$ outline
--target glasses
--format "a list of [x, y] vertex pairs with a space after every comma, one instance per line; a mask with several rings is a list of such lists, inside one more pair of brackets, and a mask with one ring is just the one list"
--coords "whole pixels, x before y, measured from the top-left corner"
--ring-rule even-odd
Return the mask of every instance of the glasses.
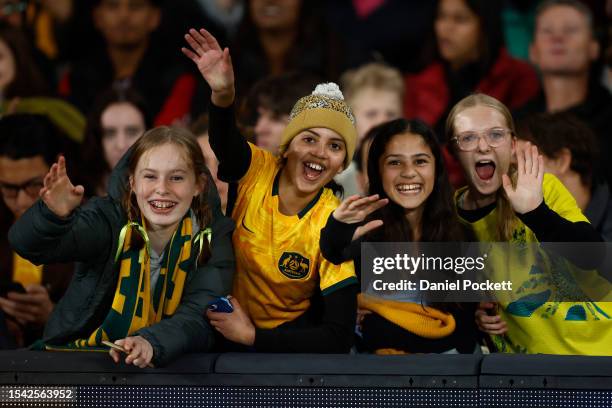
[[42, 178], [36, 178], [19, 185], [15, 184], [6, 183], [0, 182], [0, 190], [2, 194], [5, 198], [16, 198], [20, 190], [24, 190], [26, 194], [32, 198], [37, 198], [39, 193], [40, 189], [44, 186]]
[[507, 136], [512, 134], [511, 130], [500, 128], [495, 128], [481, 132], [469, 131], [462, 133], [451, 139], [452, 141], [456, 142], [460, 150], [465, 151], [471, 151], [476, 150], [482, 137], [485, 141], [491, 148], [496, 148], [504, 144], [508, 140]]

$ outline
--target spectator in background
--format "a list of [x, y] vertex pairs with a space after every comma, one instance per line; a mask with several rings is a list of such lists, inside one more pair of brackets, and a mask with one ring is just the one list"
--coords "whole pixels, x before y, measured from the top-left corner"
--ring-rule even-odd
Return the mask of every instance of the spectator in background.
[[0, 23], [0, 92], [2, 99], [2, 111], [6, 111], [11, 101], [15, 98], [19, 98], [41, 96], [48, 94], [49, 90], [47, 85], [33, 58], [30, 45], [25, 36], [21, 30], [5, 23]]
[[85, 140], [82, 147], [84, 169], [74, 179], [84, 182], [77, 184], [84, 184], [86, 192], [91, 195], [102, 196], [106, 195], [110, 173], [125, 153], [144, 132], [151, 127], [151, 119], [145, 102], [141, 96], [133, 90], [118, 90], [112, 89], [100, 95], [88, 118], [85, 134]]
[[74, 107], [60, 99], [52, 97], [49, 92], [49, 88], [34, 59], [31, 47], [23, 31], [3, 22], [0, 25], [0, 114], [15, 113], [22, 113], [41, 114], [48, 117], [60, 130], [74, 142], [66, 146], [64, 151], [71, 159], [75, 159], [78, 144], [82, 141], [85, 119]]
[[91, 108], [96, 96], [101, 92], [112, 87], [137, 90], [147, 102], [154, 118], [154, 125], [169, 124], [188, 119], [192, 109], [192, 101], [195, 93], [196, 79], [174, 53], [154, 42], [152, 35], [159, 26], [161, 18], [161, 0], [96, 0], [93, 12], [94, 23], [104, 40], [104, 46], [100, 49], [96, 46], [87, 49], [88, 53], [80, 60], [74, 63], [71, 69], [60, 83], [60, 94], [71, 101], [83, 112], [88, 112]]
[[[420, 73], [406, 76], [405, 117], [410, 118], [420, 118], [433, 127], [438, 135], [444, 135], [444, 125], [447, 114], [455, 103], [464, 97], [476, 91], [493, 96], [511, 108], [517, 108], [536, 95], [539, 88], [538, 79], [534, 70], [526, 63], [510, 57], [504, 47], [503, 30], [501, 18], [501, 2], [486, 0], [439, 0], [437, 10], [437, 14], [433, 23], [435, 47], [428, 51], [433, 53], [433, 62]], [[460, 168], [445, 148], [444, 153], [451, 184], [457, 187], [463, 186], [464, 180]]]
[[371, 129], [361, 140], [355, 153], [353, 162], [355, 166], [356, 170], [357, 187], [359, 191], [365, 192], [368, 191], [369, 185], [369, 181], [367, 171], [368, 165], [369, 149], [376, 134]]
[[409, 118], [418, 117], [439, 130], [438, 134], [442, 135], [447, 114], [455, 103], [464, 97], [476, 91], [491, 95], [512, 108], [520, 106], [537, 94], [539, 87], [536, 73], [529, 65], [509, 56], [505, 49], [501, 21], [501, 2], [484, 0], [440, 0], [433, 25], [436, 45], [434, 53], [434, 61], [419, 74], [406, 76], [405, 116]]
[[[209, 126], [208, 115], [204, 114], [195, 120], [191, 127], [191, 131], [195, 135], [202, 150], [206, 166], [209, 170], [217, 188], [221, 202], [221, 209], [225, 215], [228, 197], [228, 183], [217, 179], [219, 162], [209, 143], [209, 136], [208, 132]], [[231, 213], [226, 215], [231, 216]]]
[[519, 124], [519, 138], [535, 143], [543, 155], [545, 171], [553, 174], [561, 181], [576, 200], [579, 207], [595, 228], [606, 241], [612, 241], [612, 202], [607, 181], [598, 179], [594, 167], [598, 161], [598, 148], [596, 138], [589, 127], [571, 114], [563, 113], [556, 114], [542, 114], [534, 115]]
[[254, 84], [259, 80], [270, 75], [276, 75], [291, 71], [300, 71], [316, 75], [327, 80], [335, 80], [344, 68], [343, 50], [337, 38], [331, 33], [322, 16], [321, 2], [317, 0], [249, 0], [246, 16], [233, 42], [232, 53], [236, 69], [237, 89], [242, 95], [246, 95]]
[[612, 181], [612, 167], [607, 159], [612, 147], [610, 140], [610, 128], [612, 117], [612, 95], [599, 83], [600, 77], [592, 72], [594, 65], [600, 54], [600, 47], [594, 35], [591, 12], [588, 7], [576, 0], [548, 0], [541, 4], [536, 15], [535, 35], [530, 50], [530, 59], [541, 73], [543, 92], [533, 98], [516, 112], [517, 119], [521, 119], [530, 114], [542, 112], [570, 112], [590, 126], [596, 134], [601, 150], [600, 160], [605, 160], [595, 171], [607, 178], [608, 184]]
[[[400, 71], [380, 63], [370, 63], [344, 73], [341, 78], [341, 85], [348, 104], [353, 110], [355, 116], [357, 135], [359, 144], [369, 130], [375, 126], [401, 117], [403, 110], [404, 86]], [[358, 187], [356, 160], [360, 158], [356, 155], [347, 170], [334, 178], [344, 189], [344, 196], [348, 197], [352, 195], [366, 192]]]
[[54, 45], [55, 46], [50, 23], [51, 15], [57, 12], [61, 14], [63, 6], [62, 3], [71, 2], [71, 0], [60, 0], [36, 2], [25, 0], [0, 0], [0, 21], [4, 24], [11, 26], [22, 33], [29, 45], [29, 52], [37, 67], [44, 76], [44, 81], [54, 88], [57, 82], [57, 77], [56, 68], [53, 62], [54, 57], [53, 52]]
[[308, 74], [296, 72], [290, 72], [282, 74], [270, 76], [256, 83], [251, 89], [245, 101], [245, 107], [243, 114], [243, 123], [253, 126], [253, 131], [256, 145], [278, 156], [282, 134], [289, 121], [289, 115], [294, 104], [299, 98], [312, 90], [318, 82], [318, 78]]
[[18, 334], [18, 346], [28, 345], [42, 334], [42, 330], [55, 304], [63, 294], [70, 281], [73, 268], [72, 264], [35, 265], [17, 255], [9, 246], [7, 239], [8, 229], [30, 207], [37, 201], [39, 191], [43, 185], [43, 179], [61, 149], [60, 141], [52, 124], [44, 116], [24, 114], [7, 115], [0, 120], [0, 190], [2, 194], [3, 219], [0, 234], [0, 280], [18, 282], [26, 289], [26, 294], [10, 293], [4, 298], [0, 296], [0, 307], [5, 315], [13, 319], [9, 324], [17, 323], [19, 327], [13, 327]]
[[223, 29], [223, 33], [225, 38], [231, 39], [236, 33], [245, 13], [245, 0], [195, 0], [205, 15], [207, 15], [212, 21]]

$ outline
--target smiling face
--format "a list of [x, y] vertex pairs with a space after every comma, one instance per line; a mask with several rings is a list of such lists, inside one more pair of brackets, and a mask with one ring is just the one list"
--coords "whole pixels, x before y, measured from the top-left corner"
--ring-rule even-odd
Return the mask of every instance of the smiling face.
[[509, 125], [500, 111], [488, 106], [479, 105], [462, 110], [455, 116], [454, 125], [454, 136], [476, 131], [481, 136], [476, 149], [472, 151], [462, 151], [455, 145], [458, 157], [469, 185], [470, 190], [475, 196], [486, 197], [493, 196], [502, 185], [502, 174], [508, 174], [512, 157], [515, 150], [515, 140], [508, 134], [505, 141], [495, 148], [489, 146], [482, 134], [493, 129], [508, 129]]
[[178, 145], [167, 143], [147, 150], [140, 158], [134, 173], [130, 178], [131, 187], [136, 197], [138, 206], [147, 223], [147, 230], [151, 231], [168, 230], [174, 230], [180, 221], [190, 208], [193, 198], [199, 194], [203, 188], [202, 183], [198, 181], [186, 153]]
[[282, 156], [286, 161], [283, 171], [285, 177], [293, 186], [298, 194], [303, 197], [314, 195], [331, 180], [337, 174], [343, 170], [343, 165], [347, 152], [344, 140], [338, 133], [326, 128], [313, 128], [300, 132], [295, 136]]
[[433, 189], [435, 182], [435, 158], [430, 148], [421, 136], [413, 133], [402, 133], [392, 137], [386, 145], [384, 153], [379, 160], [379, 168], [383, 188], [389, 199], [403, 208], [408, 212], [417, 211], [422, 212], [426, 201]]

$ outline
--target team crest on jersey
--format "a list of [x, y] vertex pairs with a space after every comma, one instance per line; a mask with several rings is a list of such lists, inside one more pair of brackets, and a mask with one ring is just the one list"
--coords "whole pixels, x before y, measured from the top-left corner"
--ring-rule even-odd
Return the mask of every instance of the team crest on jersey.
[[281, 272], [287, 277], [291, 279], [300, 279], [305, 277], [308, 275], [310, 262], [308, 259], [297, 253], [291, 252], [284, 252], [279, 260], [278, 267]]

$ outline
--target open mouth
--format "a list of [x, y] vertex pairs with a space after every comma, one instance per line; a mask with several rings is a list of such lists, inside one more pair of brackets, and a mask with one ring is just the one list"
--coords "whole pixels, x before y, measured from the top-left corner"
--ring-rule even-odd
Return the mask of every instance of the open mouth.
[[324, 166], [320, 164], [312, 162], [304, 162], [304, 175], [307, 180], [314, 181], [318, 179], [325, 170]]
[[176, 202], [163, 200], [152, 200], [148, 202], [153, 211], [157, 213], [166, 213], [172, 211], [172, 210], [177, 204]]
[[395, 186], [396, 190], [401, 194], [406, 195], [412, 195], [419, 194], [422, 190], [422, 185], [420, 184], [413, 183], [411, 184], [399, 184]]
[[481, 180], [490, 180], [493, 176], [495, 172], [496, 166], [494, 162], [490, 160], [481, 160], [476, 163], [475, 169], [478, 176]]

